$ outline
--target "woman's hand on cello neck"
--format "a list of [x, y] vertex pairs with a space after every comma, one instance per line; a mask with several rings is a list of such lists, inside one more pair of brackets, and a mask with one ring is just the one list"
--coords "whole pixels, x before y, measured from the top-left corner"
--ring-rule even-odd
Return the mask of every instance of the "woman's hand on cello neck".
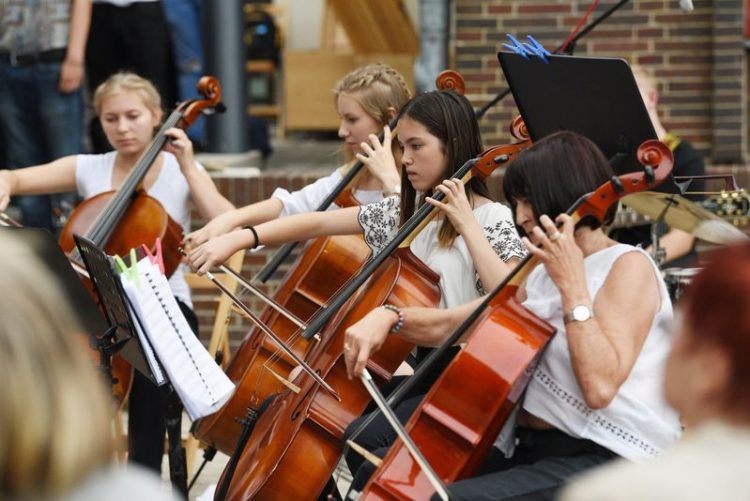
[[360, 145], [362, 152], [356, 154], [356, 158], [364, 164], [368, 169], [369, 173], [379, 181], [382, 187], [383, 192], [386, 196], [397, 193], [401, 183], [400, 172], [393, 154], [392, 147], [392, 135], [390, 127], [386, 125], [383, 132], [384, 136], [382, 144], [374, 133], [368, 136], [370, 142], [362, 142]]
[[171, 128], [163, 133], [168, 138], [163, 149], [168, 152], [173, 154], [176, 158], [183, 174], [187, 177], [191, 170], [196, 168], [192, 143], [185, 131], [179, 128]]
[[[539, 219], [539, 225], [535, 225], [531, 230], [530, 237], [523, 237], [523, 241], [528, 251], [535, 256], [544, 264], [550, 277], [559, 289], [567, 291], [573, 289], [580, 290], [582, 295], [586, 290], [584, 268], [584, 255], [576, 240], [575, 229], [575, 224], [571, 216], [561, 213], [554, 221], [548, 216], [543, 214]], [[580, 231], [587, 233], [593, 233], [584, 229]]]
[[473, 213], [473, 207], [466, 194], [465, 186], [460, 179], [451, 178], [441, 181], [443, 182], [435, 187], [435, 192], [439, 192], [443, 193], [444, 197], [442, 201], [438, 201], [431, 197], [427, 197], [426, 201], [435, 207], [448, 218], [457, 232], [463, 236], [468, 226], [473, 224], [481, 229], [477, 220]]

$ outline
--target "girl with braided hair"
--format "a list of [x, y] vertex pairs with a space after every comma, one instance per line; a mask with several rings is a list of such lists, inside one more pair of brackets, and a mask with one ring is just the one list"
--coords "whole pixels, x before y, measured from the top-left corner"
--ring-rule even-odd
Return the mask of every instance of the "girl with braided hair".
[[[391, 136], [387, 126], [411, 96], [403, 78], [396, 70], [385, 64], [373, 63], [358, 68], [343, 77], [334, 88], [335, 103], [340, 119], [338, 134], [343, 142], [342, 146], [348, 162], [328, 176], [322, 178], [300, 190], [292, 192], [277, 187], [270, 198], [217, 216], [202, 228], [188, 235], [185, 241], [194, 246], [202, 244], [210, 239], [247, 225], [255, 225], [286, 216], [314, 211], [333, 190], [357, 159], [362, 159], [362, 154], [372, 151], [370, 144], [377, 134], [385, 128], [385, 134]], [[386, 167], [367, 165], [357, 180], [353, 190], [354, 197], [361, 205], [381, 201], [384, 197], [398, 192], [400, 185], [400, 177], [395, 165]], [[398, 159], [399, 153], [394, 143], [393, 152]], [[334, 202], [330, 208], [339, 208]]]

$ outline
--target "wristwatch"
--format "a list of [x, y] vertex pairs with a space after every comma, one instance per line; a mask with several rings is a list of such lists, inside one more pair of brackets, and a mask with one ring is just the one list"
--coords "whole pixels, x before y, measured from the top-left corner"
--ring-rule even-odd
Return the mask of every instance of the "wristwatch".
[[583, 304], [575, 305], [563, 318], [565, 324], [572, 322], [583, 322], [588, 320], [594, 317], [594, 313], [591, 307]]

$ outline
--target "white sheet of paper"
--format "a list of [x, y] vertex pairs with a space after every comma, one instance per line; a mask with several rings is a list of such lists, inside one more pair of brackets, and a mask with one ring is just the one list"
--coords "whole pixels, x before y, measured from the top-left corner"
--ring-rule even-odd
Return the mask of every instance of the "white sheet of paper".
[[160, 362], [182, 402], [186, 411], [193, 421], [217, 411], [233, 394], [235, 387], [193, 333], [182, 313], [172, 293], [166, 278], [148, 258], [143, 258], [137, 264], [140, 286], [131, 279], [122, 278], [123, 286]]

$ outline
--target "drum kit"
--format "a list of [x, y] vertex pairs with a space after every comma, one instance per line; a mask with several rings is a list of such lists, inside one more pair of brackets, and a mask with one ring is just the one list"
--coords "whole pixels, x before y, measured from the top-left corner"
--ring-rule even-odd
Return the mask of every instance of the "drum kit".
[[[737, 189], [732, 178], [733, 189], [709, 194], [702, 202], [693, 202], [680, 195], [657, 192], [642, 192], [629, 195], [622, 199], [622, 204], [610, 228], [623, 228], [651, 224], [651, 255], [658, 265], [662, 264], [665, 252], [659, 245], [659, 233], [657, 229], [662, 223], [693, 235], [699, 240], [708, 244], [721, 245], [728, 245], [747, 240], [749, 236], [740, 228], [747, 225], [750, 212], [750, 197], [744, 189]], [[699, 272], [700, 268], [673, 268], [662, 268], [662, 273], [673, 300], [679, 299], [694, 276]]]

